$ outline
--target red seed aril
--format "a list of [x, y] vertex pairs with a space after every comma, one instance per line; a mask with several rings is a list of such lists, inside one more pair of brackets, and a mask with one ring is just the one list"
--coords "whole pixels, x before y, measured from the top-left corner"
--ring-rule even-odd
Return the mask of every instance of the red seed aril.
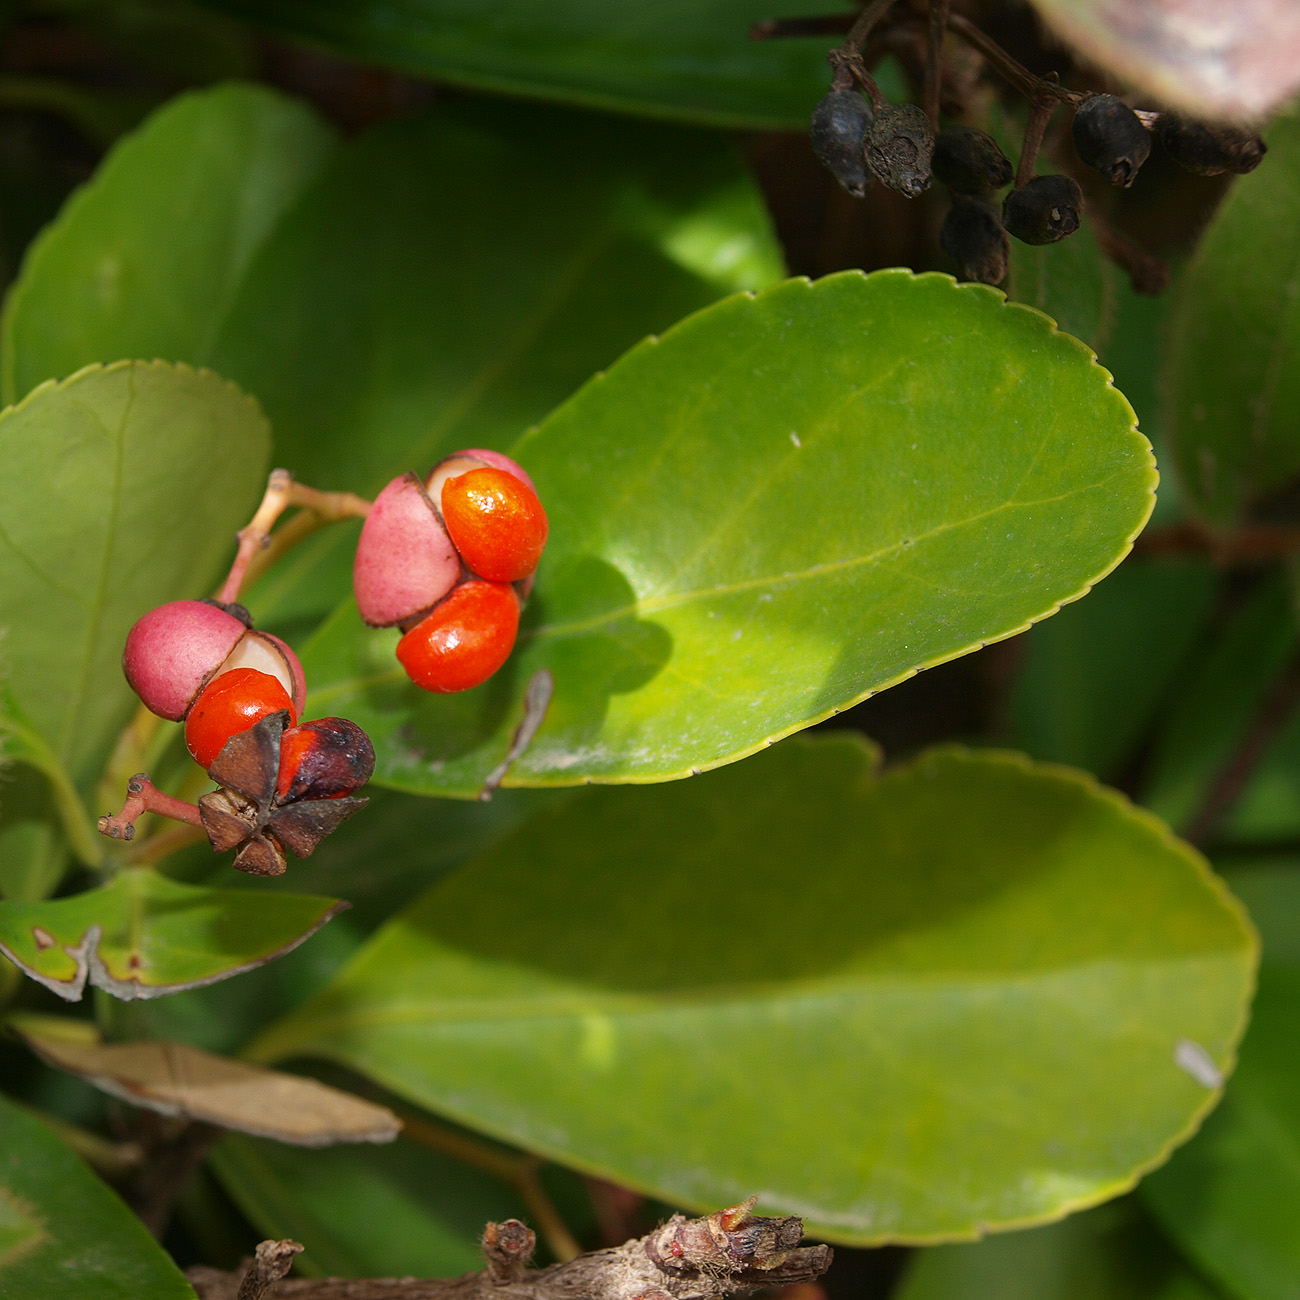
[[407, 632], [397, 646], [397, 656], [408, 676], [417, 685], [432, 692], [447, 693], [469, 689], [487, 680], [504, 664], [513, 647], [519, 623], [519, 603], [513, 588], [509, 584], [470, 580], [460, 585], [426, 617]]
[[442, 488], [440, 504], [446, 529], [467, 567], [479, 577], [496, 582], [511, 582], [523, 579], [535, 570], [547, 540], [548, 520], [537, 494], [512, 473], [487, 465], [446, 480]]
[[282, 732], [276, 797], [281, 804], [307, 799], [330, 799], [348, 796], [366, 784], [373, 773], [375, 760], [373, 746], [363, 729], [346, 719], [331, 717], [308, 722]]
[[231, 737], [248, 729], [267, 716], [281, 710], [288, 710], [292, 721], [297, 721], [293, 700], [278, 677], [249, 668], [236, 668], [216, 676], [197, 696], [185, 721], [185, 739], [188, 750], [198, 764], [207, 771]]

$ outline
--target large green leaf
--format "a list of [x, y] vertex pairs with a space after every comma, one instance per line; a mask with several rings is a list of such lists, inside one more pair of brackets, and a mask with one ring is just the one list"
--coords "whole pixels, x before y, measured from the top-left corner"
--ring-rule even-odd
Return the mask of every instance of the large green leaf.
[[1215, 1294], [1188, 1266], [1130, 1199], [1098, 1208], [1031, 1231], [994, 1236], [982, 1242], [938, 1246], [914, 1252], [909, 1261], [905, 1277], [892, 1300], [1215, 1300]]
[[194, 1300], [195, 1292], [135, 1215], [38, 1121], [28, 1116], [0, 1096], [0, 1296], [16, 1300]]
[[[133, 1010], [132, 1025], [143, 1036], [181, 1041], [230, 1055], [271, 1019], [302, 1003], [327, 983], [379, 925], [461, 862], [484, 850], [543, 805], [568, 795], [562, 791], [501, 791], [489, 802], [434, 800], [373, 788], [365, 814], [348, 820], [311, 855], [284, 875], [259, 881], [257, 892], [304, 891], [347, 898], [352, 905], [320, 933], [285, 958], [267, 964], [235, 980], [224, 981], [189, 992], [185, 998], [159, 998]], [[215, 858], [205, 843], [168, 862], [169, 873], [184, 869], [190, 882], [217, 886], [229, 881], [229, 859]]]
[[1015, 633], [1083, 593], [1124, 555], [1150, 510], [1155, 474], [1131, 410], [1086, 349], [1036, 312], [1004, 305], [998, 293], [940, 276], [893, 271], [787, 282], [756, 297], [730, 298], [634, 349], [560, 408], [516, 447], [550, 512], [551, 538], [513, 660], [497, 679], [463, 696], [429, 696], [408, 685], [392, 654], [395, 634], [362, 628], [350, 603], [304, 649], [314, 709], [353, 716], [376, 741], [380, 782], [430, 793], [472, 794], [506, 750], [525, 685], [540, 668], [552, 672], [556, 688], [546, 721], [508, 780], [527, 785], [666, 780], [731, 761], [928, 667]]
[[1175, 1064], [1176, 1052], [1202, 1051], [1226, 1071], [1251, 989], [1255, 944], [1239, 910], [1197, 857], [1152, 819], [1068, 769], [1034, 767], [1016, 756], [940, 751], [877, 779], [865, 746], [843, 733], [813, 742], [799, 739], [695, 781], [643, 789], [594, 789], [577, 793], [435, 887], [378, 933], [331, 986], [254, 1042], [250, 1052], [261, 1060], [306, 1053], [335, 1059], [428, 1108], [592, 1172], [693, 1207], [731, 1203], [755, 1191], [769, 1210], [804, 1214], [813, 1232], [844, 1241], [938, 1240], [1042, 1220], [1113, 1196], [1185, 1138], [1218, 1095]]
[[[125, 634], [143, 612], [169, 599], [204, 595], [253, 503], [267, 462], [268, 429], [260, 410], [244, 393], [211, 373], [158, 363], [124, 363], [88, 368], [61, 383], [41, 386], [0, 418], [0, 621], [9, 691], [25, 725], [45, 742], [47, 765], [58, 763], [85, 798], [133, 704], [119, 665]], [[20, 856], [5, 869], [6, 890], [19, 897], [37, 896], [57, 880], [34, 853], [29, 863], [18, 835], [6, 837], [6, 849]]]
[[122, 363], [89, 368], [62, 383], [45, 385], [0, 416], [0, 626], [4, 627], [9, 686], [29, 723], [41, 733], [80, 785], [96, 775], [115, 732], [132, 705], [120, 667], [121, 647], [132, 623], [150, 608], [172, 597], [204, 595], [257, 495], [266, 464], [269, 430], [257, 405], [232, 385], [213, 374], [160, 363]]
[[1191, 560], [1145, 562], [1132, 558], [1093, 594], [1027, 634], [1024, 656], [1009, 704], [1010, 738], [1037, 758], [1074, 763], [1104, 776], [1112, 774], [1131, 754], [1186, 669], [1189, 656], [1208, 623], [1216, 586], [1214, 572], [1207, 562]]
[[146, 868], [129, 868], [102, 887], [70, 897], [34, 903], [0, 902], [0, 952], [45, 986], [67, 1000], [80, 1000], [87, 983], [125, 999], [153, 998], [209, 984], [271, 961], [304, 941], [347, 904], [334, 899], [292, 894], [268, 894], [260, 890], [203, 889], [177, 883]]
[[1300, 115], [1280, 117], [1266, 133], [1270, 154], [1255, 172], [1237, 180], [1186, 269], [1171, 316], [1164, 380], [1170, 427], [1179, 473], [1197, 506], [1215, 522], [1232, 523], [1262, 495], [1300, 474], [1300, 298], [1293, 289], [1300, 272]]
[[31, 249], [5, 305], [0, 340], [0, 390], [6, 403], [14, 401], [45, 379], [66, 377], [86, 364], [132, 358], [203, 362], [251, 259], [277, 221], [328, 156], [333, 138], [308, 108], [262, 87], [230, 85], [175, 99], [111, 152], [91, 183], [77, 193]]
[[472, 0], [208, 0], [218, 7], [366, 61], [377, 61], [419, 75], [495, 91], [565, 100], [583, 105], [719, 125], [775, 129], [802, 129], [830, 81], [825, 54], [838, 37], [750, 42], [748, 32], [754, 22], [767, 18], [822, 14], [851, 7], [818, 0], [791, 0], [775, 5], [768, 0], [660, 0], [654, 4], [608, 4], [593, 0], [503, 0], [489, 9]]
[[447, 1277], [482, 1267], [479, 1241], [485, 1222], [528, 1215], [518, 1195], [499, 1180], [403, 1138], [385, 1147], [341, 1146], [310, 1151], [232, 1134], [214, 1152], [215, 1171], [228, 1192], [261, 1233], [272, 1238], [292, 1237], [307, 1248], [298, 1262], [300, 1271], [315, 1275]]
[[1295, 1300], [1300, 1272], [1300, 1070], [1300, 864], [1290, 860], [1283, 865], [1233, 871], [1232, 882], [1261, 929], [1263, 953], [1250, 1029], [1241, 1047], [1240, 1064], [1221, 1107], [1195, 1141], [1143, 1186], [1143, 1193], [1169, 1232], [1192, 1258], [1239, 1300]]
[[459, 446], [504, 446], [628, 346], [730, 291], [763, 287], [781, 274], [781, 261], [756, 189], [724, 142], [708, 133], [596, 119], [551, 109], [505, 112], [500, 106], [441, 112], [381, 129], [344, 151], [280, 226], [252, 267], [210, 360], [214, 367], [256, 394], [272, 417], [280, 461], [318, 485], [374, 493], [397, 472], [427, 466]]

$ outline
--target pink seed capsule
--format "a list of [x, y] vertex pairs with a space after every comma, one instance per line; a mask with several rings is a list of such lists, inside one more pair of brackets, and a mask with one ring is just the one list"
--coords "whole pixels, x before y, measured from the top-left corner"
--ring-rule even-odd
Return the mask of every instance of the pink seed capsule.
[[416, 475], [410, 472], [390, 482], [378, 495], [363, 525], [354, 562], [354, 589], [361, 617], [370, 626], [391, 626], [420, 616], [448, 594], [461, 576], [461, 564], [432, 500]]
[[123, 654], [123, 669], [129, 683], [149, 710], [171, 721], [181, 720], [197, 695], [248, 631], [244, 623], [218, 606], [199, 601], [185, 600], [166, 603], [141, 617], [128, 634]]
[[270, 634], [250, 629], [244, 622], [217, 605], [201, 601], [173, 601], [143, 615], [128, 633], [123, 655], [123, 669], [129, 683], [149, 710], [173, 722], [184, 719], [202, 690], [220, 676], [235, 669], [250, 669], [277, 679], [290, 698], [296, 711], [301, 712], [306, 696], [305, 674], [296, 655], [284, 641]]

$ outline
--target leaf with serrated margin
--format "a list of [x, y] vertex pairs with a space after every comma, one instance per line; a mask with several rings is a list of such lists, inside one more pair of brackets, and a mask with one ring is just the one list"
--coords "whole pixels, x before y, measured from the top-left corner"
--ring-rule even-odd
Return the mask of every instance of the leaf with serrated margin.
[[878, 777], [863, 743], [843, 734], [789, 741], [756, 758], [685, 783], [579, 791], [437, 885], [378, 932], [331, 985], [249, 1045], [253, 1060], [317, 1054], [364, 1073], [398, 1095], [504, 1140], [686, 1207], [730, 1203], [751, 1188], [768, 1212], [803, 1214], [815, 1236], [856, 1243], [955, 1239], [1045, 1221], [1116, 1195], [1188, 1137], [1219, 1095], [1178, 1065], [1179, 1045], [1192, 1042], [1221, 1075], [1230, 1069], [1252, 989], [1256, 942], [1240, 909], [1198, 856], [1153, 818], [1069, 768], [1037, 767], [1015, 755], [941, 750]]
[[126, 868], [105, 886], [73, 896], [38, 902], [0, 902], [0, 951], [31, 977], [68, 1001], [81, 1000], [87, 983], [125, 1000], [163, 996], [231, 977], [275, 959], [304, 941], [348, 904], [328, 898], [261, 891], [201, 888], [179, 883], [146, 868]]
[[377, 782], [429, 794], [473, 795], [509, 746], [527, 683], [543, 667], [554, 675], [554, 693], [543, 725], [505, 779], [508, 786], [663, 781], [733, 761], [929, 667], [1017, 633], [1084, 593], [1125, 555], [1150, 511], [1156, 475], [1131, 409], [1088, 350], [1037, 312], [1005, 303], [996, 291], [939, 276], [890, 271], [789, 281], [756, 296], [733, 296], [637, 347], [583, 388], [512, 449], [537, 483], [552, 529], [514, 655], [494, 680], [460, 696], [430, 696], [409, 685], [392, 655], [395, 633], [363, 629], [350, 602], [303, 649], [314, 711], [344, 713], [366, 729], [377, 748]]

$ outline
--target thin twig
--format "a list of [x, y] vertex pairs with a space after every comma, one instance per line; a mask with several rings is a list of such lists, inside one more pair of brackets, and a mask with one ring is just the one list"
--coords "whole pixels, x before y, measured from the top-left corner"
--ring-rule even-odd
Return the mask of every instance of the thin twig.
[[558, 1261], [567, 1261], [581, 1253], [581, 1248], [544, 1190], [538, 1177], [539, 1161], [533, 1155], [497, 1148], [419, 1116], [403, 1114], [403, 1137], [489, 1173], [513, 1185], [520, 1194], [543, 1235], [548, 1248]]
[[937, 134], [940, 127], [939, 119], [942, 77], [942, 52], [950, 15], [950, 0], [929, 0], [925, 67], [924, 76], [924, 109]]
[[866, 66], [861, 51], [876, 23], [896, 0], [869, 0], [857, 17], [841, 44], [828, 53], [828, 61], [834, 71], [833, 86], [840, 88], [843, 84], [845, 72], [850, 74], [872, 101], [873, 108], [877, 111], [889, 107], [889, 101]]
[[[822, 1276], [832, 1261], [830, 1246], [799, 1247], [803, 1226], [799, 1218], [765, 1218], [752, 1215], [752, 1200], [697, 1220], [676, 1215], [647, 1236], [532, 1272], [523, 1267], [533, 1234], [517, 1221], [488, 1225], [482, 1244], [488, 1268], [453, 1279], [286, 1279], [274, 1291], [277, 1300], [719, 1300], [738, 1291], [781, 1286]], [[258, 1267], [255, 1260], [248, 1270], [191, 1269], [187, 1276], [202, 1300], [262, 1300], [266, 1290], [245, 1293], [239, 1289], [244, 1276]], [[259, 1251], [292, 1246], [286, 1243], [264, 1243]]]
[[1220, 567], [1249, 566], [1262, 565], [1300, 553], [1300, 527], [1293, 525], [1247, 525], [1225, 533], [1193, 520], [1145, 533], [1135, 544], [1135, 554], [1144, 556], [1189, 555], [1205, 556]]
[[1210, 840], [1224, 817], [1244, 791], [1260, 762], [1300, 702], [1300, 646], [1292, 651], [1260, 703], [1253, 718], [1227, 759], [1216, 772], [1182, 835], [1193, 844], [1201, 847]]
[[1039, 95], [1031, 102], [1027, 119], [1024, 140], [1015, 179], [1016, 189], [1023, 186], [1034, 177], [1039, 152], [1047, 126], [1057, 106], [1057, 101], [1045, 95]]
[[98, 832], [112, 838], [129, 841], [134, 838], [136, 821], [147, 812], [153, 812], [180, 822], [201, 828], [203, 824], [200, 810], [196, 805], [158, 791], [146, 773], [137, 773], [128, 782], [126, 799], [120, 814], [102, 816], [98, 822]]
[[1076, 105], [1088, 97], [1083, 93], [1070, 90], [1055, 82], [1039, 78], [1022, 65], [973, 22], [959, 14], [951, 13], [948, 20], [949, 30], [958, 35], [979, 52], [1001, 76], [1032, 101], [1044, 97], [1050, 97], [1062, 103]]
[[254, 556], [268, 547], [271, 530], [285, 510], [295, 506], [317, 515], [322, 523], [368, 515], [370, 501], [347, 492], [324, 492], [296, 482], [288, 470], [279, 467], [271, 472], [263, 498], [249, 524], [238, 532], [238, 549], [230, 570], [216, 597], [222, 604], [230, 604], [238, 600]]

